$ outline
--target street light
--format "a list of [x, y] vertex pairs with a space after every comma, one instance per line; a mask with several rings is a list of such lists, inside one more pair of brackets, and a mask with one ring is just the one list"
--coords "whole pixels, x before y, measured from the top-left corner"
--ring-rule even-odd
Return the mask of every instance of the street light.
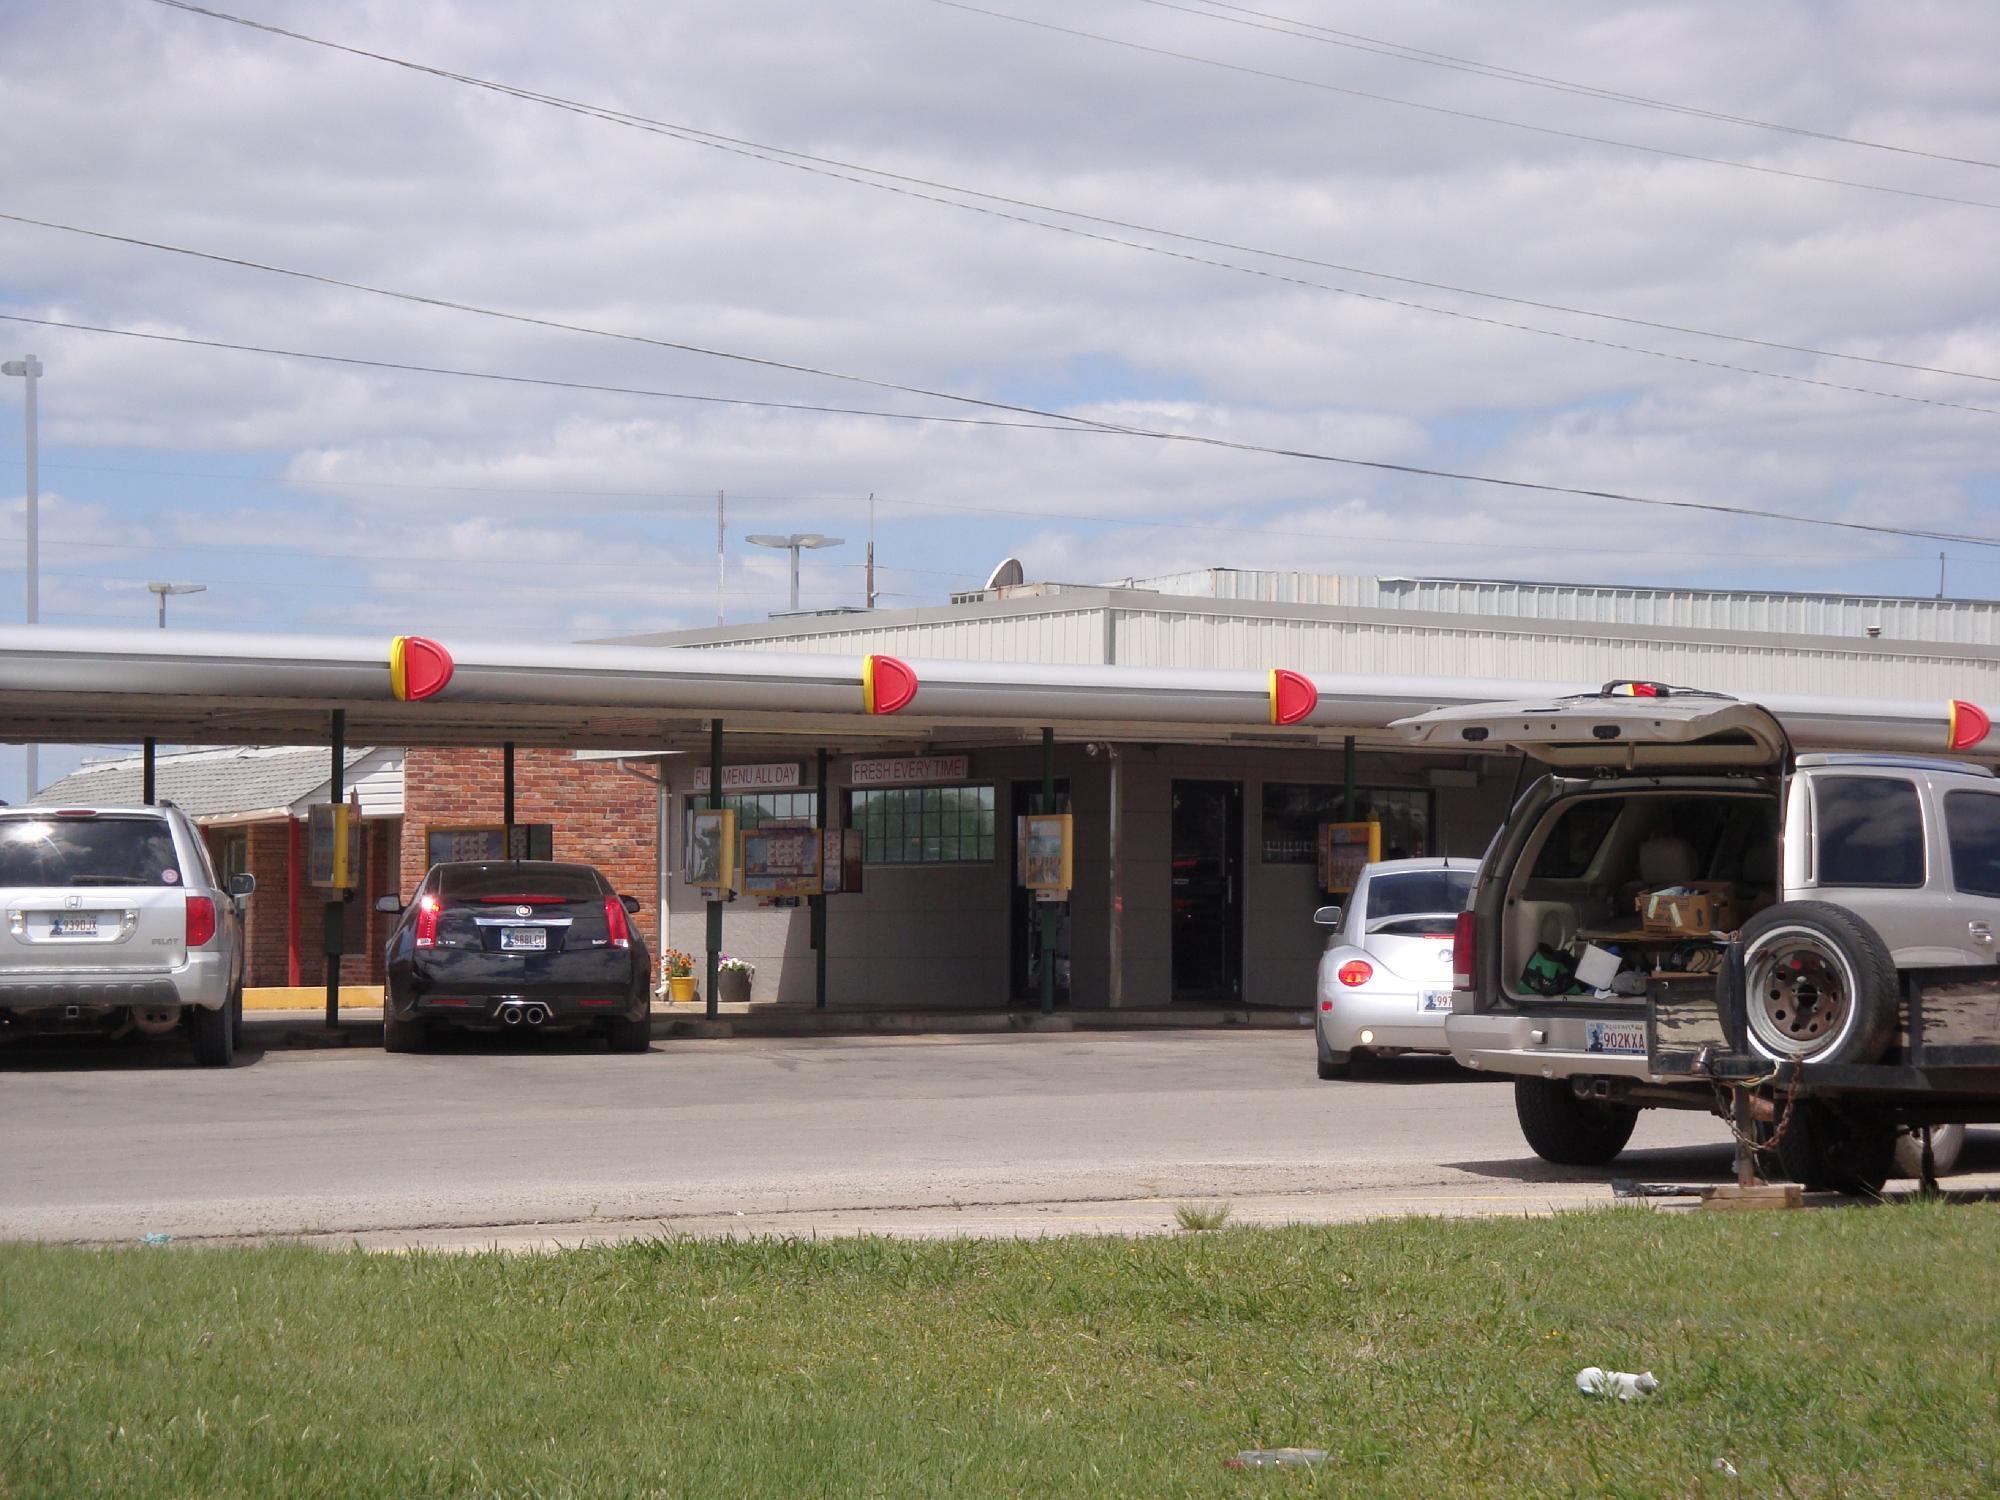
[[147, 584], [148, 590], [158, 596], [158, 627], [163, 630], [166, 626], [166, 600], [171, 595], [188, 595], [206, 591], [206, 585], [194, 583], [179, 583], [159, 581], [152, 581]]
[[[29, 354], [24, 359], [0, 362], [0, 375], [25, 378], [25, 457], [26, 479], [25, 522], [26, 581], [25, 586], [25, 620], [28, 625], [38, 624], [38, 431], [37, 382], [45, 368], [36, 356]], [[32, 800], [38, 779], [37, 746], [31, 743], [24, 747], [24, 766], [28, 797]]]
[[793, 533], [788, 535], [752, 534], [745, 538], [751, 544], [790, 551], [790, 610], [796, 612], [799, 607], [800, 552], [804, 549], [816, 550], [842, 545], [844, 540], [815, 533]]

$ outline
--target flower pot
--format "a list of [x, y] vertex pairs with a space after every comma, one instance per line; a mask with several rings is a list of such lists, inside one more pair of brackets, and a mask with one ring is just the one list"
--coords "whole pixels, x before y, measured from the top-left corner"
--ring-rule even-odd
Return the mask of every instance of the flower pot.
[[695, 981], [692, 975], [668, 977], [668, 985], [671, 1003], [692, 1003], [695, 998]]
[[747, 971], [723, 969], [718, 974], [718, 999], [722, 1002], [748, 1002], [751, 997], [752, 975]]

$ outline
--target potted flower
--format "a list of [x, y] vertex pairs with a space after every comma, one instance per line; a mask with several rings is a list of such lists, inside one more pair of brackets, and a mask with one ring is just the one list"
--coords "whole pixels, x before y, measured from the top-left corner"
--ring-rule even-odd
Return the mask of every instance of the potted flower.
[[690, 1003], [695, 999], [694, 958], [690, 953], [669, 947], [663, 950], [661, 961], [669, 992], [670, 1000], [677, 1003]]
[[718, 1000], [726, 1002], [748, 1002], [751, 997], [751, 989], [754, 967], [749, 961], [724, 954], [719, 957]]

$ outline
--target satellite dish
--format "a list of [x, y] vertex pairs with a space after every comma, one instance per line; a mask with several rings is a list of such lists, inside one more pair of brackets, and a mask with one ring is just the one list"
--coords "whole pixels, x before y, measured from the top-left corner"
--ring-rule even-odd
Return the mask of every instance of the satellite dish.
[[1018, 559], [1010, 556], [1002, 561], [993, 571], [985, 585], [988, 590], [1017, 586], [1026, 582], [1023, 566]]

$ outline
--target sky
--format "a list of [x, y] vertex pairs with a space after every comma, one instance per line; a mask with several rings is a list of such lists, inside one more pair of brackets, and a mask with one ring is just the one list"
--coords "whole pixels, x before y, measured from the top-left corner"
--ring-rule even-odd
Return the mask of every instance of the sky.
[[[232, 15], [505, 87], [484, 88], [144, 0], [0, 0], [0, 116], [9, 122], [0, 211], [71, 228], [0, 222], [0, 315], [1, 357], [40, 356], [41, 620], [52, 625], [151, 627], [150, 579], [207, 585], [169, 604], [169, 628], [559, 640], [753, 620], [786, 607], [787, 561], [746, 534], [818, 530], [845, 544], [806, 555], [803, 606], [859, 605], [871, 509], [882, 606], [940, 602], [1015, 554], [1030, 577], [1096, 583], [1212, 566], [1935, 594], [2000, 590], [2000, 547], [1690, 513], [1327, 462], [1354, 459], [1999, 539], [2000, 308], [1990, 249], [2000, 218], [2000, 9], [1927, 3], [1389, 0], [607, 0], [557, 7], [526, 0], [222, 0]], [[24, 615], [22, 381], [0, 379], [0, 620]], [[131, 332], [467, 373], [423, 373], [121, 336]], [[72, 232], [90, 230], [375, 288], [368, 291]], [[1105, 426], [1199, 436], [1313, 458], [1136, 437]], [[21, 753], [0, 747], [0, 799], [21, 794]], [[716, 493], [726, 494], [726, 583], [717, 597]], [[93, 750], [44, 750], [44, 782]]]

